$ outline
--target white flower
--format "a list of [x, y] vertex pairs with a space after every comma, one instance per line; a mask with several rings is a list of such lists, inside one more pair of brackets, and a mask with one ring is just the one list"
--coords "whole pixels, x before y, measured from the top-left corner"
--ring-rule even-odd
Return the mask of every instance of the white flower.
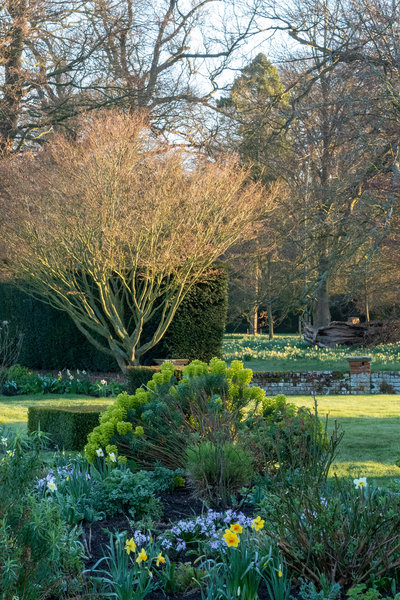
[[62, 374], [60, 370], [58, 373], [58, 377], [61, 378], [62, 376]]
[[69, 377], [71, 374], [69, 369], [68, 368], [66, 372]]
[[86, 375], [86, 371], [84, 370], [82, 370], [82, 374], [85, 375]]
[[5, 446], [7, 446], [7, 438], [3, 437], [1, 439], [2, 444]]
[[114, 452], [110, 452], [108, 455], [111, 462], [117, 462], [117, 458], [115, 453]]
[[49, 480], [47, 484], [47, 488], [52, 492], [56, 491], [57, 489], [57, 485], [56, 485], [54, 480]]
[[77, 375], [81, 374], [80, 373], [79, 369], [76, 370]]
[[360, 489], [365, 487], [369, 484], [367, 484], [367, 479], [366, 477], [362, 477], [358, 479], [354, 479], [353, 482], [355, 486], [356, 489]]
[[104, 457], [104, 453], [102, 449], [100, 448], [99, 447], [96, 451], [97, 456], [100, 457]]
[[7, 453], [10, 457], [13, 457], [15, 453], [15, 451], [8, 450]]
[[107, 381], [103, 379], [102, 379], [100, 383], [102, 383], [100, 384], [104, 386], [107, 385]]
[[71, 381], [75, 378], [74, 377], [73, 375], [70, 375], [69, 378]]

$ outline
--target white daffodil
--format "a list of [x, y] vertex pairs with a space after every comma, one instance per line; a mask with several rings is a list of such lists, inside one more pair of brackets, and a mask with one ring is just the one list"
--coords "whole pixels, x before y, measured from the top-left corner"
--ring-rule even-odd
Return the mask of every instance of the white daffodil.
[[6, 437], [2, 437], [1, 439], [1, 443], [5, 446], [7, 446], [7, 439]]
[[57, 486], [54, 481], [55, 480], [51, 480], [47, 482], [47, 487], [51, 492], [55, 492], [57, 490]]
[[114, 452], [110, 452], [108, 455], [109, 458], [111, 462], [115, 463], [116, 461], [117, 463], [117, 458], [115, 453]]
[[104, 457], [104, 453], [102, 449], [100, 448], [99, 447], [96, 451], [97, 456], [100, 457]]
[[361, 489], [367, 486], [367, 479], [366, 477], [362, 477], [357, 479], [352, 480], [354, 484], [356, 489]]

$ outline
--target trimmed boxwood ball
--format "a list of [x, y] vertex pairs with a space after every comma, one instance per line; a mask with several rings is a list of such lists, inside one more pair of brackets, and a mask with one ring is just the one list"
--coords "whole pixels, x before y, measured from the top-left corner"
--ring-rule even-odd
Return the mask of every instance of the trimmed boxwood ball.
[[87, 440], [88, 435], [99, 422], [100, 415], [105, 411], [106, 407], [102, 406], [84, 406], [64, 407], [49, 406], [45, 407], [29, 407], [28, 412], [28, 431], [33, 432], [39, 429], [50, 436], [51, 443], [60, 448], [68, 450], [82, 450]]

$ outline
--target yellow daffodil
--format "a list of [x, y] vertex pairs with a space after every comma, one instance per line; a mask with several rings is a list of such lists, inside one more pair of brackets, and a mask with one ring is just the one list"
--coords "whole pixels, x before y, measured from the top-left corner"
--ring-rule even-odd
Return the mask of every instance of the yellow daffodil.
[[237, 534], [229, 529], [226, 529], [223, 537], [228, 547], [238, 547], [238, 545], [240, 541], [240, 539]]
[[258, 516], [253, 520], [252, 524], [252, 528], [256, 530], [257, 531], [261, 530], [264, 526], [265, 521], [260, 518], [262, 517]]
[[142, 548], [137, 558], [136, 561], [140, 566], [141, 562], [143, 562], [147, 560], [148, 558], [148, 556], [145, 550], [143, 549]]
[[164, 564], [165, 562], [165, 557], [163, 557], [161, 552], [160, 552], [156, 559], [156, 563], [157, 567], [161, 564]]
[[230, 530], [235, 533], [238, 534], [242, 533], [243, 529], [243, 528], [239, 523], [235, 523], [230, 526]]
[[128, 555], [132, 552], [135, 552], [136, 550], [136, 544], [133, 539], [134, 538], [129, 538], [131, 539], [126, 540], [125, 549]]
[[283, 573], [281, 569], [281, 566], [279, 566], [278, 575], [279, 578], [282, 578], [283, 577]]

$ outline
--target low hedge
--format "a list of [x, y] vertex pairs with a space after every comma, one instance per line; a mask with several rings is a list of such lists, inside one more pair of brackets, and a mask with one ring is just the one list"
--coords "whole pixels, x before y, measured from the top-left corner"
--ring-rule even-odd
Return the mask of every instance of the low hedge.
[[[160, 371], [160, 366], [132, 366], [128, 368], [127, 375], [127, 388], [128, 394], [134, 394], [138, 388], [139, 388], [143, 385], [147, 385], [147, 384], [152, 378], [153, 374]], [[175, 367], [174, 374], [178, 382], [182, 377], [182, 368]]]
[[99, 423], [100, 414], [106, 410], [107, 406], [92, 406], [57, 407], [59, 406], [36, 407], [29, 407], [28, 412], [28, 431], [33, 432], [39, 429], [50, 436], [51, 443], [60, 448], [68, 450], [82, 450], [87, 441], [87, 436]]

